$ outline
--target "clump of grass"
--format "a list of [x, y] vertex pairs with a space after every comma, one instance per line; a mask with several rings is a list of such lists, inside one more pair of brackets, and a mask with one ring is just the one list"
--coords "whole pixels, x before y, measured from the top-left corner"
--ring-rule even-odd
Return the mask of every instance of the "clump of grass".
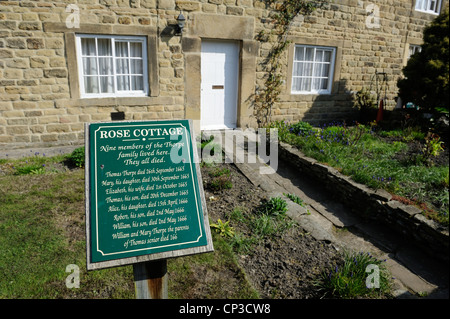
[[209, 175], [212, 177], [218, 177], [224, 175], [229, 176], [231, 173], [229, 169], [227, 168], [218, 168], [218, 167], [209, 172]]
[[201, 161], [201, 166], [206, 166], [210, 167], [217, 163], [221, 163], [223, 155], [222, 152], [222, 148], [220, 144], [214, 142], [214, 136], [212, 135], [207, 138], [202, 137], [200, 143], [197, 143], [201, 157], [202, 163]]
[[251, 220], [251, 226], [255, 234], [263, 238], [267, 236], [270, 236], [281, 233], [292, 227], [294, 224], [286, 214], [287, 210], [287, 204], [285, 200], [279, 197], [273, 197], [268, 200], [261, 205], [258, 210], [257, 215], [254, 219]]
[[48, 172], [52, 172], [52, 166], [57, 163], [60, 163], [63, 159], [63, 155], [59, 155], [50, 157], [44, 153], [34, 152], [34, 156], [31, 150], [29, 156], [18, 159], [4, 160], [3, 164], [11, 168], [11, 173], [14, 175], [23, 175], [34, 174], [32, 175], [44, 174]]
[[290, 200], [299, 205], [304, 207], [305, 205], [304, 206], [304, 201], [298, 196], [294, 194], [287, 193], [283, 193], [283, 195], [284, 195], [290, 199]]
[[217, 191], [225, 190], [227, 189], [231, 189], [233, 185], [232, 186], [231, 177], [228, 175], [221, 175], [215, 178], [210, 182], [210, 186], [212, 190]]
[[44, 174], [45, 172], [45, 164], [39, 165], [41, 164], [25, 164], [27, 165], [20, 166], [15, 168], [15, 175], [19, 175], [36, 174]]
[[347, 299], [360, 297], [369, 298], [389, 298], [391, 293], [391, 276], [386, 267], [385, 261], [377, 259], [369, 253], [347, 253], [344, 254], [344, 263], [340, 265], [336, 265], [331, 269], [324, 270], [316, 281], [315, 284], [324, 297], [329, 298], [343, 298]]

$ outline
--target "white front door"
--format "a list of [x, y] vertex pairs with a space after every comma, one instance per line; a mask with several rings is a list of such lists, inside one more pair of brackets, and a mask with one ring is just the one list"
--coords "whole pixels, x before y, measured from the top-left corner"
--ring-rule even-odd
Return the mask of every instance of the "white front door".
[[236, 128], [237, 119], [238, 83], [239, 75], [239, 43], [230, 41], [211, 41], [202, 41], [201, 54], [201, 130]]

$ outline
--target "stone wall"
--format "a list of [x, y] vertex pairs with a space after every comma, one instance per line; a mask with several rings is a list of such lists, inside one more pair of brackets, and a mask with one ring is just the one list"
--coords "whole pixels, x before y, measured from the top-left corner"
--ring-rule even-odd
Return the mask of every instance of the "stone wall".
[[[75, 0], [41, 1], [22, 0], [18, 1], [0, 1], [0, 150], [27, 147], [80, 144], [84, 137], [84, 122], [111, 121], [113, 114], [122, 113], [125, 120], [143, 120], [188, 118], [200, 120], [200, 56], [201, 40], [207, 38], [236, 40], [241, 43], [241, 65], [238, 108], [238, 125], [242, 127], [255, 126], [252, 110], [252, 97], [256, 89], [262, 89], [264, 80], [264, 62], [273, 43], [260, 43], [255, 39], [260, 30], [271, 30], [273, 9], [263, 0]], [[380, 18], [380, 27], [367, 29], [366, 22], [368, 1], [346, 0], [334, 0], [326, 10], [315, 12], [309, 17], [298, 17], [290, 29], [289, 38], [292, 42], [290, 49], [285, 52], [283, 75], [286, 80], [279, 102], [274, 105], [272, 119], [305, 120], [315, 123], [354, 116], [350, 92], [372, 84], [375, 70], [387, 72], [389, 79], [388, 96], [390, 108], [396, 93], [396, 80], [400, 76], [408, 44], [420, 44], [423, 27], [436, 16], [414, 11], [414, 0], [381, 0], [376, 2]], [[75, 33], [143, 35], [147, 37], [149, 45], [149, 96], [132, 98], [104, 98], [80, 99], [75, 42]], [[289, 88], [292, 65], [293, 46], [297, 43], [331, 46], [338, 48], [332, 95], [291, 95]], [[174, 25], [181, 9], [188, 20], [182, 37], [174, 34]], [[74, 5], [79, 14], [79, 26], [74, 27], [68, 24], [76, 13], [69, 4]]]
[[301, 151], [287, 144], [280, 142], [279, 147], [279, 156], [298, 169], [299, 174], [303, 174], [312, 178], [319, 183], [329, 192], [331, 197], [335, 198], [348, 207], [356, 214], [368, 220], [375, 220], [383, 223], [401, 235], [408, 240], [413, 242], [434, 258], [449, 262], [449, 228], [443, 226], [432, 220], [428, 219], [423, 215], [421, 210], [412, 205], [405, 205], [395, 200], [392, 200], [392, 195], [383, 190], [374, 190], [355, 182], [350, 178], [338, 172], [336, 169], [319, 163], [314, 159], [306, 157]]

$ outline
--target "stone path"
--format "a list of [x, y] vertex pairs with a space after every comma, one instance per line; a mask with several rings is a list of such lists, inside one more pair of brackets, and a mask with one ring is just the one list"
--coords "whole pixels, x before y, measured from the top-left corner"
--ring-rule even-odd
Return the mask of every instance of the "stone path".
[[[268, 166], [260, 159], [253, 163], [243, 160], [239, 161], [236, 157], [240, 148], [241, 154], [245, 152], [244, 160], [249, 153], [241, 149], [245, 146], [228, 141], [228, 145], [236, 145], [233, 152], [223, 149], [229, 157], [233, 156], [233, 161], [243, 174], [255, 185], [266, 191], [270, 197], [281, 196], [285, 198], [289, 206], [288, 214], [316, 239], [332, 242], [337, 249], [346, 249], [356, 251], [368, 252], [380, 259], [386, 259], [387, 266], [394, 278], [394, 295], [398, 298], [449, 298], [448, 284], [449, 280], [449, 271], [448, 266], [438, 261], [433, 260], [426, 254], [406, 241], [400, 236], [382, 225], [364, 221], [353, 214], [341, 203], [331, 199], [325, 191], [311, 179], [298, 175], [288, 163], [279, 158], [278, 166], [274, 174], [260, 174], [260, 168]], [[306, 204], [306, 209], [294, 203], [284, 196], [283, 193], [297, 194]], [[235, 130], [236, 134], [241, 134]]]

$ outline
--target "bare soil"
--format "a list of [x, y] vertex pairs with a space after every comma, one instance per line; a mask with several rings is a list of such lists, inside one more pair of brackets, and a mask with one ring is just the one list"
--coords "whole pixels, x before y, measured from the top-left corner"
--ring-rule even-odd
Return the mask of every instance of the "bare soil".
[[[238, 262], [245, 271], [254, 288], [259, 292], [262, 298], [288, 298], [301, 299], [320, 298], [321, 296], [313, 282], [323, 270], [341, 262], [340, 255], [330, 243], [316, 240], [299, 226], [295, 225], [286, 231], [263, 239], [254, 244], [248, 252], [239, 255]], [[214, 224], [219, 218], [223, 221], [228, 220], [232, 211], [237, 208], [247, 214], [256, 214], [258, 208], [264, 200], [268, 199], [264, 191], [258, 187], [254, 186], [233, 164], [219, 164], [214, 167], [202, 167], [202, 175], [209, 217]], [[217, 169], [228, 168], [231, 172], [230, 177], [232, 184], [231, 189], [215, 190], [211, 187], [211, 183], [214, 178], [209, 174]], [[230, 223], [236, 233], [243, 235], [248, 238], [252, 238], [252, 230], [245, 222], [237, 222], [233, 219]]]

